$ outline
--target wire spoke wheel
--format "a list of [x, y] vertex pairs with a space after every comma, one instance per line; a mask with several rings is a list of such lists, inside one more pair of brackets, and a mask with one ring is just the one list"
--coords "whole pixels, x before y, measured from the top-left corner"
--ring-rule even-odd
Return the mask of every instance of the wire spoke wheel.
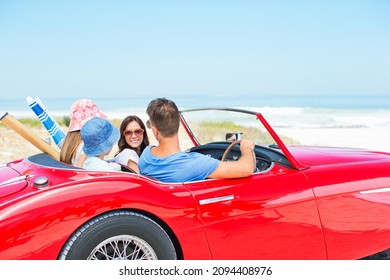
[[71, 235], [65, 243], [57, 259], [65, 260], [69, 259], [76, 260], [173, 260], [177, 259], [175, 247], [170, 237], [164, 229], [156, 222], [150, 218], [141, 214], [130, 211], [121, 210], [105, 213], [93, 218], [82, 225]]
[[91, 253], [88, 258], [90, 260], [158, 260], [157, 256], [153, 249], [148, 243], [141, 239], [135, 236], [127, 235], [122, 235], [118, 236], [112, 237], [104, 241], [97, 245]]

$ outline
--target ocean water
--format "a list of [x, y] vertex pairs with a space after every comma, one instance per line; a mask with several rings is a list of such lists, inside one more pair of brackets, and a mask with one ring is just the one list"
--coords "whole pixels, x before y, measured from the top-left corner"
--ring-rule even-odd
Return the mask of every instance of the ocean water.
[[[298, 97], [286, 96], [224, 96], [184, 96], [166, 97], [175, 101], [180, 109], [208, 107], [227, 107], [242, 108], [261, 112], [274, 127], [307, 128], [343, 128], [380, 127], [390, 130], [390, 97], [382, 96], [305, 96]], [[134, 114], [147, 119], [145, 110], [150, 100], [154, 98], [140, 97], [130, 98], [93, 98], [101, 110], [111, 118], [123, 118], [130, 114]], [[24, 99], [2, 98], [0, 100], [0, 117], [7, 112], [16, 117], [36, 117]], [[69, 114], [69, 108], [77, 98], [41, 98], [51, 116], [65, 116]]]

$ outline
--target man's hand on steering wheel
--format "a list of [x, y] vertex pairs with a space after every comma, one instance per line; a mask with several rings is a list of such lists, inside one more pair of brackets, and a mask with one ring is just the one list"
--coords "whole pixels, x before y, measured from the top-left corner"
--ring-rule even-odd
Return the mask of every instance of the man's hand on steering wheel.
[[248, 149], [252, 153], [254, 169], [255, 172], [256, 168], [256, 158], [254, 152], [255, 143], [253, 141], [244, 139], [243, 140], [233, 141], [228, 147], [224, 153], [222, 157], [221, 161], [226, 161], [227, 156], [230, 151], [235, 145], [240, 144], [240, 148], [241, 154], [245, 153]]

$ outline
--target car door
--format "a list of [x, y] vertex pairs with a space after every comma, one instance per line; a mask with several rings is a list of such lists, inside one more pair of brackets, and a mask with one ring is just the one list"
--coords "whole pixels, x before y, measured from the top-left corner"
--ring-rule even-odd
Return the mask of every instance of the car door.
[[223, 180], [210, 180], [186, 184], [192, 193], [199, 206], [199, 215], [204, 225], [213, 259], [326, 259], [326, 251], [319, 216], [311, 187], [303, 172], [291, 169], [275, 164], [271, 170], [265, 173], [257, 173], [247, 178]]

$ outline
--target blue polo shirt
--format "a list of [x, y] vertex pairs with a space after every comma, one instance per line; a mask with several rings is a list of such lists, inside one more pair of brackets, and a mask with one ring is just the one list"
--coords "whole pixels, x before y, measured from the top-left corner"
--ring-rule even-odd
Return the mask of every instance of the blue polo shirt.
[[180, 152], [167, 157], [160, 158], [153, 155], [150, 150], [154, 146], [148, 146], [143, 151], [138, 164], [141, 174], [152, 177], [166, 183], [172, 183], [194, 181], [206, 179], [209, 175], [213, 173], [219, 165], [220, 161], [211, 157], [195, 152], [188, 153], [184, 152]]

